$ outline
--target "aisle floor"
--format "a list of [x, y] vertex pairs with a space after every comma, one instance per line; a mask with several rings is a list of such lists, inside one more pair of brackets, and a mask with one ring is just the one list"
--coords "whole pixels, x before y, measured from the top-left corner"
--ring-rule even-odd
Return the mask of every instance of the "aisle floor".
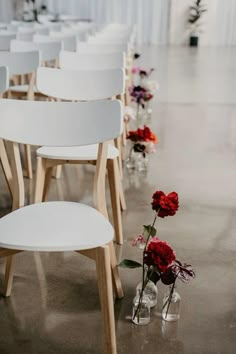
[[[125, 294], [124, 299], [116, 302], [115, 307], [118, 354], [234, 354], [236, 350], [236, 284], [235, 280], [236, 260], [236, 69], [236, 49], [218, 49], [202, 48], [197, 51], [189, 48], [166, 48], [154, 47], [144, 47], [140, 62], [146, 67], [156, 67], [153, 77], [160, 82], [160, 95], [153, 103], [152, 129], [158, 134], [159, 142], [156, 154], [151, 156], [147, 173], [129, 173], [125, 170], [124, 185], [128, 209], [123, 214], [125, 243], [116, 247], [118, 258], [141, 259], [141, 252], [131, 246], [131, 241], [141, 230], [143, 224], [151, 223], [153, 216], [150, 205], [152, 193], [156, 190], [179, 192], [180, 208], [176, 216], [157, 221], [158, 236], [172, 245], [181, 260], [192, 263], [198, 276], [189, 284], [177, 284], [182, 298], [181, 319], [175, 323], [162, 322], [160, 315], [164, 286], [159, 284], [158, 306], [152, 311], [151, 323], [146, 326], [136, 326], [131, 324], [131, 309], [136, 286], [140, 279], [140, 270], [120, 270]], [[7, 299], [0, 297], [0, 354], [6, 354], [102, 354], [100, 311], [94, 264], [84, 257], [71, 253], [23, 253], [16, 256], [16, 267], [12, 296]], [[67, 166], [63, 171], [62, 180], [52, 180], [49, 199], [79, 201], [91, 204], [93, 169], [89, 167]], [[0, 170], [0, 210], [1, 216], [10, 211], [11, 201]], [[33, 182], [26, 180], [27, 203], [32, 203]], [[0, 260], [0, 280], [3, 274], [3, 260]], [[107, 195], [110, 210], [109, 193]]]

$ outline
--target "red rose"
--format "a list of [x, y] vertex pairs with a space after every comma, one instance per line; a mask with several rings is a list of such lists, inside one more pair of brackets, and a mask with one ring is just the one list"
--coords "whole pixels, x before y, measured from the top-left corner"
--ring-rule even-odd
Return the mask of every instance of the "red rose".
[[176, 192], [172, 192], [167, 195], [163, 194], [165, 193], [161, 191], [157, 191], [152, 195], [153, 200], [151, 204], [152, 204], [152, 209], [156, 211], [158, 216], [162, 218], [166, 217], [167, 216], [171, 216], [175, 215], [177, 210], [178, 210], [179, 204], [178, 199], [178, 195]]
[[147, 126], [144, 126], [144, 128], [139, 128], [135, 131], [129, 131], [129, 132], [126, 138], [134, 142], [153, 142], [155, 145], [158, 141], [156, 135], [153, 133], [151, 131]]
[[144, 255], [144, 263], [148, 266], [157, 266], [158, 270], [161, 272], [165, 272], [169, 265], [176, 259], [175, 254], [171, 247], [164, 241], [159, 240], [157, 237], [153, 237], [151, 241], [149, 243], [147, 247], [147, 249]]

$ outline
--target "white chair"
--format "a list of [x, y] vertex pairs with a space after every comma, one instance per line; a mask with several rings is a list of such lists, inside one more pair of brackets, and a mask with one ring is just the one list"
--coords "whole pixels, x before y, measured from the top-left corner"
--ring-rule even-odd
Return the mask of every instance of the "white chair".
[[[51, 97], [67, 100], [74, 100], [89, 101], [110, 98], [114, 96], [121, 95], [124, 91], [124, 69], [91, 71], [68, 71], [59, 69], [43, 68], [39, 68], [37, 72], [37, 90]], [[74, 164], [87, 163], [96, 164], [98, 145], [93, 146], [68, 148], [50, 147], [45, 146], [37, 149], [37, 155], [42, 161], [44, 168], [43, 185], [37, 186], [35, 194], [35, 200], [39, 201], [46, 200], [53, 167], [70, 163]], [[118, 164], [119, 152], [113, 145], [108, 145], [108, 158], [107, 165], [113, 215], [116, 241], [121, 245], [123, 242], [123, 236], [120, 203], [120, 199], [124, 210], [126, 208], [125, 203]]]
[[63, 49], [67, 51], [76, 51], [77, 41], [76, 35], [64, 33], [62, 32], [55, 32], [51, 31], [49, 35], [53, 40], [58, 40], [62, 41], [63, 45]]
[[112, 53], [123, 52], [127, 54], [129, 49], [127, 44], [114, 43], [116, 44], [109, 43], [105, 44], [98, 43], [78, 42], [77, 45], [77, 52], [80, 53], [88, 53], [86, 54], [101, 53], [105, 54]]
[[[25, 52], [21, 53], [13, 52], [0, 52], [0, 65], [8, 66], [9, 70], [10, 78], [16, 79], [15, 76], [20, 77], [27, 75], [28, 77], [28, 84], [21, 85], [17, 84], [13, 85], [8, 88], [8, 97], [10, 98], [14, 97], [21, 98], [25, 98], [29, 100], [33, 100], [35, 91], [34, 87], [35, 85], [35, 73], [40, 63], [40, 56], [38, 50], [33, 52]], [[25, 146], [26, 166], [27, 177], [31, 180], [33, 175], [32, 170], [31, 151], [29, 145]]]
[[[13, 278], [13, 258], [15, 254], [24, 251], [60, 252], [69, 251], [79, 252], [96, 261], [99, 292], [101, 303], [102, 317], [105, 347], [104, 354], [117, 354], [116, 345], [112, 283], [112, 277], [116, 296], [120, 298], [123, 296], [114, 250], [113, 240], [113, 229], [107, 218], [107, 213], [105, 201], [105, 174], [107, 143], [105, 142], [121, 134], [122, 120], [121, 104], [117, 101], [81, 102], [72, 103], [66, 102], [51, 102], [8, 100], [1, 99], [0, 104], [0, 138], [8, 140], [10, 144], [14, 185], [14, 209], [21, 208], [0, 219], [0, 256], [7, 258], [4, 287], [4, 296], [10, 296]], [[35, 204], [24, 207], [24, 188], [18, 143], [39, 145], [58, 146], [74, 146], [99, 143], [96, 171], [96, 209], [83, 204], [70, 202], [52, 202]], [[40, 163], [38, 163], [38, 177], [40, 177]]]
[[3, 32], [4, 31], [0, 32], [0, 51], [9, 51], [10, 47], [10, 44], [11, 40], [15, 39], [16, 38], [16, 34], [9, 32], [5, 31]]
[[17, 30], [16, 38], [17, 40], [26, 41], [32, 41], [33, 37], [36, 32], [34, 29], [34, 28], [23, 27], [19, 27]]
[[62, 48], [62, 44], [60, 41], [48, 42], [50, 41], [41, 42], [43, 41], [37, 42], [30, 42], [24, 41], [12, 40], [10, 44], [10, 50], [13, 52], [24, 52], [37, 50], [40, 52], [41, 56], [41, 61], [44, 63], [51, 62], [49, 61], [54, 61], [55, 65], [57, 65], [57, 61], [59, 56], [59, 54]]
[[34, 51], [30, 52], [0, 52], [0, 65], [8, 66], [10, 78], [13, 78], [13, 76], [17, 76], [28, 75], [29, 84], [25, 85], [14, 85], [9, 87], [9, 96], [17, 95], [21, 97], [24, 93], [27, 99], [34, 99], [34, 91], [35, 77], [35, 73], [40, 64], [40, 56], [38, 51]]
[[59, 41], [63, 44], [62, 45], [63, 50], [70, 51], [75, 51], [76, 49], [77, 40], [75, 35], [72, 35], [59, 32], [50, 32], [50, 34], [48, 35], [35, 35], [34, 34], [33, 41], [38, 43], [43, 42], [52, 42]]
[[[13, 191], [12, 182], [12, 175], [10, 166], [6, 152], [5, 146], [3, 141], [4, 140], [0, 139], [0, 162], [2, 166], [3, 172], [8, 185], [9, 190], [12, 196]], [[9, 72], [7, 67], [1, 66], [0, 67], [0, 99], [7, 90], [9, 85]]]
[[121, 68], [125, 68], [125, 54], [120, 52], [107, 54], [99, 53], [94, 53], [93, 55], [84, 53], [64, 51], [61, 51], [59, 57], [59, 67], [63, 69], [70, 70], [92, 70], [90, 69], [96, 70], [100, 69], [101, 70], [114, 69]]

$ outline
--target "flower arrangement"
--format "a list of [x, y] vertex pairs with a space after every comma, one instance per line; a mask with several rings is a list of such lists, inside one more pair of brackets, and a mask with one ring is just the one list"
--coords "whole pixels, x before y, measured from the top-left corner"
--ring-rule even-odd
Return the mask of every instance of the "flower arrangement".
[[133, 142], [133, 146], [131, 148], [130, 155], [133, 149], [134, 152], [141, 152], [144, 158], [146, 153], [154, 153], [155, 151], [155, 146], [158, 142], [157, 136], [151, 131], [149, 127], [145, 126], [143, 127], [145, 128], [139, 128], [135, 131], [130, 131], [128, 132], [127, 139]]
[[133, 67], [131, 71], [133, 75], [134, 74], [138, 74], [140, 77], [140, 79], [147, 78], [150, 76], [155, 69], [153, 68], [149, 69], [151, 70], [146, 70], [140, 67]]
[[136, 116], [135, 115], [135, 111], [133, 107], [129, 106], [125, 106], [124, 109], [124, 122], [129, 123], [131, 120], [135, 120]]
[[183, 264], [178, 260], [176, 259], [176, 255], [174, 251], [168, 243], [159, 239], [156, 235], [155, 223], [158, 217], [163, 218], [175, 215], [178, 210], [179, 206], [178, 194], [176, 192], [172, 192], [166, 195], [163, 191], [156, 191], [152, 197], [152, 208], [155, 212], [154, 219], [152, 225], [143, 225], [143, 233], [136, 238], [133, 242], [133, 246], [140, 245], [143, 249], [142, 263], [126, 259], [121, 262], [119, 266], [126, 268], [135, 268], [142, 267], [142, 283], [138, 305], [133, 315], [132, 320], [137, 319], [137, 323], [138, 325], [140, 308], [145, 289], [149, 281], [153, 281], [155, 283], [160, 280], [166, 285], [172, 285], [170, 294], [167, 300], [167, 304], [163, 304], [163, 308], [167, 305], [166, 316], [167, 314], [177, 278], [187, 283], [190, 279], [196, 277], [191, 265]]
[[138, 110], [140, 105], [141, 105], [143, 109], [145, 107], [145, 103], [152, 99], [153, 98], [153, 94], [150, 91], [150, 90], [144, 87], [140, 86], [141, 85], [136, 86], [132, 85], [134, 86], [129, 87], [129, 91], [131, 98], [131, 100], [137, 103], [138, 107]]
[[[133, 85], [129, 87], [129, 91], [131, 98], [132, 101], [137, 103], [137, 117], [141, 106], [144, 109], [149, 106], [148, 102], [150, 102], [153, 98], [155, 94], [158, 89], [158, 84], [156, 81], [152, 80], [149, 79], [150, 76], [155, 69], [153, 68], [147, 70], [138, 66], [134, 66], [131, 71], [134, 76], [133, 77]], [[151, 110], [152, 111], [149, 107], [149, 111], [146, 112], [150, 114]]]

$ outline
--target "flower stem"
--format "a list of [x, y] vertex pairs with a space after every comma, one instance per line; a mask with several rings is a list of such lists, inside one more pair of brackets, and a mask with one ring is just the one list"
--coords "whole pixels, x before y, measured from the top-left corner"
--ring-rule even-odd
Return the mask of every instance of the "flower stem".
[[[145, 271], [144, 258], [148, 243], [151, 236], [151, 233], [156, 221], [159, 210], [158, 211], [155, 215], [154, 220], [150, 229], [145, 245], [143, 252], [143, 256], [142, 271], [142, 288], [140, 293], [139, 302], [136, 310], [134, 314], [133, 319], [135, 318], [140, 309], [141, 303], [143, 298], [143, 294], [146, 286], [149, 280], [148, 274], [148, 270], [145, 278]], [[138, 317], [138, 323], [139, 321], [139, 315]]]

